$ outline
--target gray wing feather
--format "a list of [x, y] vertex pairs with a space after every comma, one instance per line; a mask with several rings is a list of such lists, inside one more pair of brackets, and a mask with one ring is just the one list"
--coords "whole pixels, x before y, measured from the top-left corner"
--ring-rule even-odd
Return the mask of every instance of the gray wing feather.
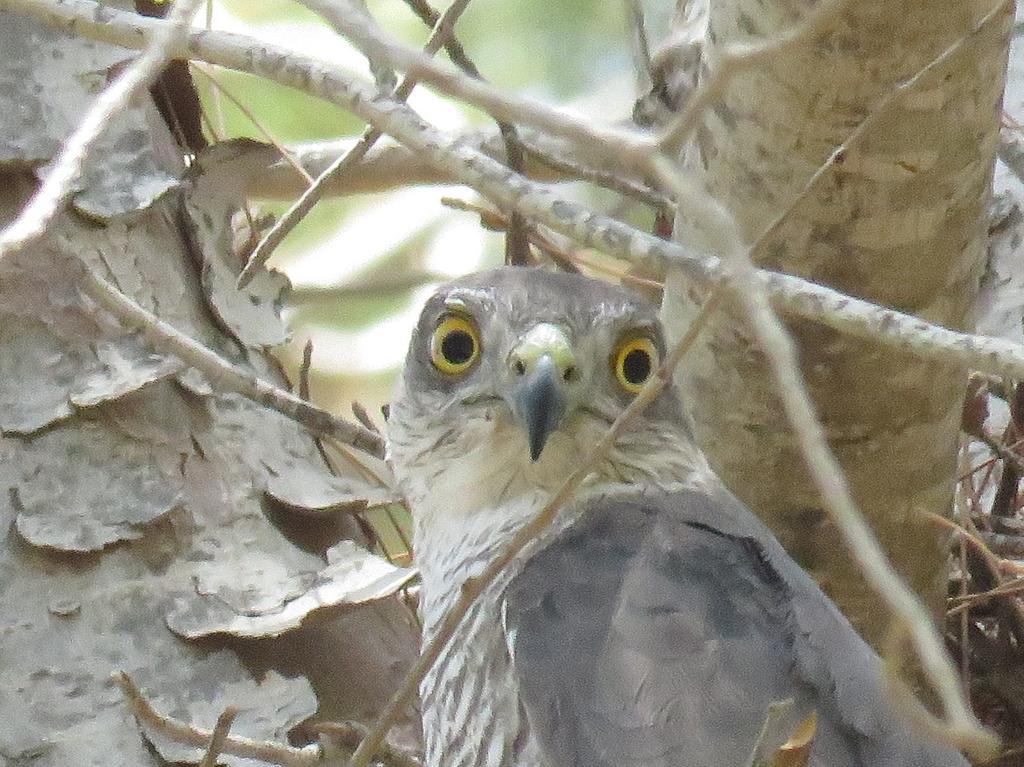
[[549, 767], [717, 767], [746, 764], [771, 703], [789, 698], [795, 702], [781, 733], [788, 732], [813, 709], [820, 718], [810, 763], [832, 767], [967, 767], [959, 753], [918, 739], [890, 707], [882, 691], [880, 661], [805, 572], [789, 558], [766, 528], [731, 496], [683, 492], [619, 494], [592, 501], [579, 521], [530, 559], [505, 592], [505, 616], [522, 705]]

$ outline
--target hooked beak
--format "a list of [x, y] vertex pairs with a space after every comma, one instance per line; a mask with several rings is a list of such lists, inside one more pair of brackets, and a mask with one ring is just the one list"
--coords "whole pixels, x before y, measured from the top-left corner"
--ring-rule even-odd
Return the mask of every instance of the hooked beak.
[[549, 437], [559, 426], [567, 413], [570, 402], [569, 383], [576, 374], [575, 361], [568, 336], [562, 328], [548, 323], [541, 323], [529, 331], [510, 354], [509, 364], [514, 383], [509, 400], [510, 406], [526, 435], [532, 460], [537, 461]]

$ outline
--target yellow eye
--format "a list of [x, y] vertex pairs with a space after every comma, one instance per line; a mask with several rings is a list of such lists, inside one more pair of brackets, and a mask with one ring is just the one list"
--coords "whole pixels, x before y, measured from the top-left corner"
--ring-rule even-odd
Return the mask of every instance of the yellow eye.
[[614, 371], [617, 380], [624, 390], [632, 394], [637, 394], [654, 373], [659, 365], [659, 353], [653, 341], [645, 337], [639, 337], [627, 341], [620, 346], [616, 354], [614, 365]]
[[438, 370], [449, 375], [458, 375], [468, 371], [480, 356], [480, 342], [478, 329], [470, 319], [461, 315], [450, 314], [442, 317], [431, 338], [431, 361]]

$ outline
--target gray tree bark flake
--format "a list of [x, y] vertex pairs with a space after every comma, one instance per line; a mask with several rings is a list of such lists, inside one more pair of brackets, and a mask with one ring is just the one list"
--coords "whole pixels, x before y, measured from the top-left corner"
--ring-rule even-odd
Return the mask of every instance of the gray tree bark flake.
[[[53, 157], [64, 138], [72, 130], [92, 99], [106, 84], [111, 69], [129, 58], [125, 51], [56, 32], [9, 13], [0, 14], [0, 47], [8, 61], [0, 71], [0, 168], [5, 164], [28, 165], [45, 175], [45, 164]], [[74, 205], [87, 216], [102, 220], [147, 207], [176, 184], [177, 171], [163, 168], [153, 155], [149, 136], [159, 124], [154, 105], [147, 102], [130, 106], [102, 140], [86, 167]]]

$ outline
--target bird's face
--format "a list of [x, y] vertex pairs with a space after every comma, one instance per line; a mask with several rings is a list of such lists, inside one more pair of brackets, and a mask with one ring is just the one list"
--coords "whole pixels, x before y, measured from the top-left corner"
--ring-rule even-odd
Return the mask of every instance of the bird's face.
[[[427, 301], [411, 342], [402, 381], [389, 424], [393, 460], [400, 477], [419, 468], [434, 471], [439, 482], [445, 467], [458, 462], [482, 481], [511, 487], [516, 477], [546, 487], [563, 479], [655, 373], [666, 351], [655, 308], [633, 292], [579, 276], [522, 268], [502, 268], [442, 287]], [[647, 409], [639, 427], [647, 434], [686, 432], [676, 396], [667, 391]]]

